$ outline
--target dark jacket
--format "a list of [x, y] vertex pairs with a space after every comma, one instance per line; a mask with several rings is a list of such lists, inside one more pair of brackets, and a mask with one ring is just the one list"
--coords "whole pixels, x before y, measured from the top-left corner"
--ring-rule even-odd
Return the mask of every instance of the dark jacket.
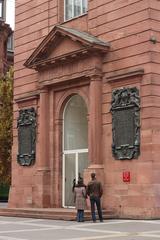
[[93, 196], [97, 197], [101, 197], [103, 193], [102, 185], [101, 182], [100, 182], [95, 179], [93, 180], [92, 180], [88, 183], [86, 191], [88, 196], [92, 197]]

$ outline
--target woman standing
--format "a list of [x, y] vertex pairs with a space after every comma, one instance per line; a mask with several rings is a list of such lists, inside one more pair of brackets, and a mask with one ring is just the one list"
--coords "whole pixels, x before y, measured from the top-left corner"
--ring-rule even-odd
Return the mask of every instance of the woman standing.
[[86, 187], [83, 182], [83, 179], [79, 179], [77, 184], [74, 189], [74, 196], [75, 204], [77, 211], [77, 222], [83, 222], [84, 220], [84, 211], [86, 208]]

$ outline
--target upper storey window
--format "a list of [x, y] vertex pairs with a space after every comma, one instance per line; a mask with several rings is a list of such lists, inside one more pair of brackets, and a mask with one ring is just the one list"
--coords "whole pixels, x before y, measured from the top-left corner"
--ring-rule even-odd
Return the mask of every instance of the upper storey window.
[[3, 5], [3, 0], [0, 0], [0, 18], [3, 18], [4, 13], [3, 12], [4, 6], [3, 8], [4, 3]]
[[85, 14], [87, 11], [87, 4], [88, 6], [87, 2], [89, 1], [85, 0], [64, 0], [64, 19], [67, 20], [71, 19], [78, 16]]
[[13, 34], [9, 36], [7, 43], [7, 50], [11, 52], [13, 52], [13, 48], [15, 48], [13, 46], [14, 42], [13, 38]]
[[0, 19], [1, 19], [5, 20], [6, 14], [6, 0], [0, 0]]

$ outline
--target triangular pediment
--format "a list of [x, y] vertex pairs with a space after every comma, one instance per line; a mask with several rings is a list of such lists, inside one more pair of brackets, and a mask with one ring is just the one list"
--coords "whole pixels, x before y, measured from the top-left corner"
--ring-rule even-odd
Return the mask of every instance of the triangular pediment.
[[47, 57], [50, 58], [55, 58], [60, 57], [66, 55], [72, 54], [73, 53], [84, 49], [85, 47], [83, 45], [76, 41], [74, 41], [68, 37], [64, 36], [62, 40], [57, 43], [56, 47], [51, 48], [50, 52], [49, 52]]
[[83, 55], [83, 56], [90, 51], [94, 51], [104, 52], [108, 51], [109, 45], [109, 44], [100, 40], [92, 35], [89, 34], [85, 32], [82, 32], [78, 30], [66, 27], [60, 26], [55, 26], [51, 31], [34, 51], [24, 64], [25, 66], [29, 68], [33, 68], [37, 69], [41, 67], [52, 65], [61, 61], [68, 61], [68, 59], [72, 58], [78, 58]]

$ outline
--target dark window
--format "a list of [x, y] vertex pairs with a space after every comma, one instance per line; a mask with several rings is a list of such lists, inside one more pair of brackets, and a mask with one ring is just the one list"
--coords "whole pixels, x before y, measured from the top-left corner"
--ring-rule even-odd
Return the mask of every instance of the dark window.
[[13, 39], [13, 35], [9, 36], [7, 43], [7, 50], [9, 51], [13, 51], [13, 46], [14, 44]]

